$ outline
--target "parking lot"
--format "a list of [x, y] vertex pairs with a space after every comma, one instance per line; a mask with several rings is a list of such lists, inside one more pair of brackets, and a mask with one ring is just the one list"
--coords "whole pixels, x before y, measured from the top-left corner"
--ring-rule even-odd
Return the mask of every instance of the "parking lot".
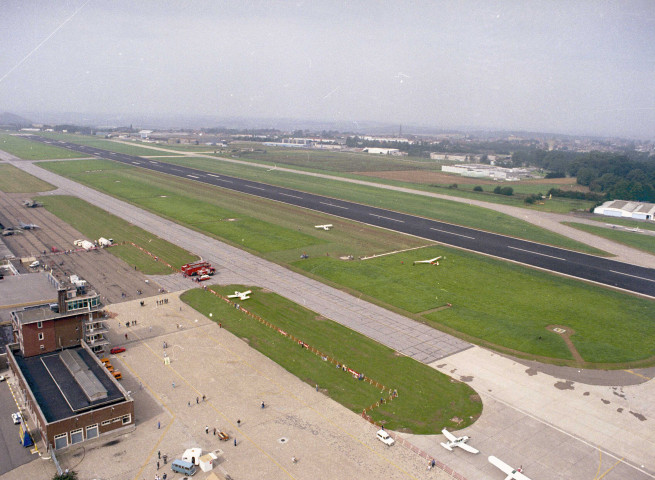
[[[39, 457], [32, 453], [32, 448], [25, 448], [20, 445], [19, 440], [19, 425], [15, 425], [12, 420], [11, 414], [18, 411], [18, 407], [13, 397], [7, 381], [2, 381], [0, 387], [0, 476], [4, 474]], [[0, 369], [0, 375], [8, 376], [10, 372], [6, 369]]]

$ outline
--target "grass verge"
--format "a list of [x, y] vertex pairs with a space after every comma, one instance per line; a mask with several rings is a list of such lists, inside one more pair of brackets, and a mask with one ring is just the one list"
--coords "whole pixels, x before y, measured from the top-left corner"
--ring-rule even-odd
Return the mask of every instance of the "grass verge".
[[9, 164], [0, 164], [0, 190], [7, 193], [33, 193], [54, 190], [54, 186], [27, 173]]
[[[511, 353], [541, 358], [548, 357], [562, 363], [573, 363], [570, 352], [560, 335], [546, 329], [549, 324], [565, 325], [576, 331], [571, 340], [587, 363], [618, 364], [643, 361], [653, 355], [652, 344], [637, 339], [655, 338], [655, 325], [652, 321], [653, 302], [572, 279], [561, 277], [483, 256], [439, 246], [356, 262], [347, 262], [322, 257], [293, 262], [293, 266], [336, 284], [341, 285], [409, 313], [415, 318], [479, 344], [512, 349]], [[436, 257], [444, 256], [439, 266], [411, 264], [415, 260]]]
[[[655, 254], [655, 237], [651, 235], [617, 229], [613, 229], [597, 226], [572, 222], [564, 222], [564, 224], [572, 227], [628, 246], [634, 248], [653, 254]], [[635, 228], [634, 224], [629, 228]], [[653, 228], [651, 228], [645, 228], [649, 230]], [[640, 224], [638, 227], [642, 228]]]
[[[422, 434], [436, 434], [444, 427], [458, 429], [474, 423], [483, 408], [480, 399], [470, 387], [410, 358], [398, 354], [389, 348], [346, 328], [275, 294], [250, 287], [254, 292], [251, 299], [247, 300], [247, 309], [327, 355], [381, 383], [386, 387], [384, 394], [376, 387], [364, 381], [359, 381], [283, 335], [252, 318], [210, 293], [198, 288], [184, 293], [181, 298], [192, 307], [214, 320], [256, 349], [311, 386], [316, 385], [333, 399], [358, 414], [379, 400], [381, 396], [387, 397], [389, 388], [398, 390], [398, 397], [366, 412], [376, 421], [393, 430]], [[218, 293], [227, 294], [247, 287], [233, 285], [224, 287], [212, 286]]]
[[4, 133], [0, 133], [0, 149], [22, 159], [29, 160], [59, 159], [62, 158], [81, 158], [87, 156], [81, 153], [36, 142], [30, 141], [24, 138]]

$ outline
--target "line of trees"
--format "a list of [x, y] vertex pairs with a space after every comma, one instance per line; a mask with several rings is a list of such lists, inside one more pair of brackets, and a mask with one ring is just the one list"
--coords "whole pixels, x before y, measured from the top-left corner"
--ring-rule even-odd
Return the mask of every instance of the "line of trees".
[[541, 150], [514, 152], [511, 160], [512, 166], [536, 166], [549, 171], [554, 178], [566, 176], [576, 177], [578, 184], [588, 186], [591, 192], [602, 195], [607, 200], [617, 199], [647, 202], [655, 202], [655, 157], [637, 152], [615, 153], [591, 152], [582, 154], [573, 152], [548, 152]]

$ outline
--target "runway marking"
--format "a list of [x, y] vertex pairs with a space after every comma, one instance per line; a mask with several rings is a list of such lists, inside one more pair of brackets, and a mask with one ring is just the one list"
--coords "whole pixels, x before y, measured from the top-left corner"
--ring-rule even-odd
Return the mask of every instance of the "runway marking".
[[131, 162], [131, 163], [136, 165], [140, 165], [140, 162]]
[[232, 181], [219, 178], [218, 181], [224, 182], [227, 183], [233, 183]]
[[159, 163], [155, 161], [150, 161], [151, 164], [153, 164], [157, 165]]
[[647, 380], [651, 380], [652, 378], [646, 376], [639, 373], [635, 372], [631, 370], [624, 370], [624, 371], [629, 373]]
[[219, 178], [221, 178], [217, 175], [211, 174], [212, 173], [207, 173], [207, 175], [212, 177]]
[[187, 174], [188, 177], [197, 179], [200, 177], [192, 175], [190, 175], [192, 174]]
[[265, 188], [258, 187], [256, 186], [248, 185], [244, 185], [244, 187], [265, 191]]
[[402, 220], [396, 219], [379, 215], [375, 214], [369, 213], [370, 216], [373, 216], [378, 218], [385, 219], [401, 223], [406, 223]]
[[280, 193], [280, 195], [294, 198], [298, 199], [302, 199], [302, 197], [294, 195], [284, 193]]
[[567, 260], [559, 257], [557, 257], [546, 254], [541, 253], [523, 249], [516, 247], [508, 246], [508, 248], [525, 252], [542, 256], [560, 260], [565, 261]]
[[625, 457], [623, 457], [617, 461], [614, 465], [607, 470], [600, 476], [595, 479], [596, 480], [601, 480], [611, 471], [620, 463], [622, 462]]
[[342, 209], [348, 209], [350, 208], [346, 207], [329, 203], [325, 202], [318, 202], [320, 203], [327, 206], [330, 206]]
[[618, 274], [635, 278], [642, 280], [653, 282], [655, 282], [655, 280], [650, 279], [638, 276], [625, 273], [612, 270], [610, 270], [611, 273], [615, 273]]
[[430, 227], [430, 230], [438, 231], [444, 233], [458, 236], [470, 239], [475, 239], [475, 237], [473, 237], [465, 235], [447, 231]]

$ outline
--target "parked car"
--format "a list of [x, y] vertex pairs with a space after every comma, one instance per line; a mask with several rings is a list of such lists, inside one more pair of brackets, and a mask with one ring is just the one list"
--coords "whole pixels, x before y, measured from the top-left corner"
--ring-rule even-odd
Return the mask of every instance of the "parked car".
[[0, 375], [0, 382], [7, 380], [5, 379], [7, 378], [3, 375]]
[[126, 351], [127, 350], [123, 347], [115, 347], [110, 350], [111, 355], [112, 354], [116, 354], [121, 353]]
[[16, 412], [11, 414], [12, 419], [14, 424], [20, 424], [22, 421], [22, 417], [20, 412]]
[[395, 442], [395, 440], [384, 430], [379, 430], [376, 435], [377, 439], [381, 441], [388, 446], [392, 446]]

